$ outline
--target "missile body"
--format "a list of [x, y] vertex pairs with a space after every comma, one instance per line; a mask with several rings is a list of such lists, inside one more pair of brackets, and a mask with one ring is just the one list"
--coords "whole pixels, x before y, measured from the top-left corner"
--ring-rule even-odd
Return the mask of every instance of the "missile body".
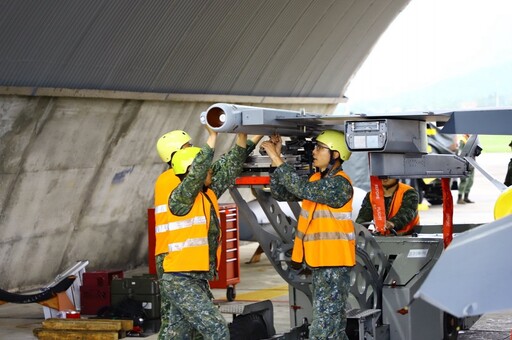
[[[271, 135], [278, 132], [281, 136], [313, 137], [319, 133], [321, 126], [316, 125], [314, 121], [322, 115], [303, 113], [305, 112], [278, 109], [236, 105], [234, 104], [219, 103], [211, 106], [206, 111], [201, 113], [200, 119], [202, 124], [207, 124], [213, 131], [228, 133], [233, 133], [244, 132], [250, 134], [258, 134]], [[305, 122], [303, 126], [292, 119], [296, 118], [309, 118], [310, 116], [311, 120], [300, 120]]]

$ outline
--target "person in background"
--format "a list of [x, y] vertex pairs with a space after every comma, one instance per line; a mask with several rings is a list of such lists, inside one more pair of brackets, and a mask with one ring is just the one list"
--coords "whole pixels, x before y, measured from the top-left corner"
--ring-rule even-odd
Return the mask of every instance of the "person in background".
[[286, 164], [281, 156], [281, 137], [277, 134], [261, 144], [271, 159], [275, 168], [271, 175], [271, 194], [275, 199], [283, 201], [302, 201], [302, 207], [297, 227], [291, 259], [293, 268], [310, 269], [312, 274], [313, 319], [309, 329], [309, 339], [348, 339], [346, 332], [346, 302], [350, 287], [350, 272], [355, 263], [355, 234], [353, 222], [351, 219], [353, 192], [352, 182], [342, 169], [343, 162], [349, 159], [351, 154], [348, 150], [343, 133], [335, 130], [326, 130], [318, 135], [313, 153], [313, 164], [318, 171], [308, 178], [304, 178], [298, 175], [293, 166]]
[[[383, 178], [382, 183], [386, 217], [386, 223], [385, 227], [387, 231], [386, 236], [390, 232], [399, 235], [405, 235], [412, 234], [414, 227], [420, 223], [419, 213], [418, 212], [419, 196], [416, 190], [412, 187], [404, 183], [399, 182], [399, 180], [394, 178]], [[355, 222], [359, 224], [370, 222], [374, 219], [373, 214], [371, 192], [368, 192], [363, 200], [360, 210]]]
[[[469, 199], [469, 194], [474, 182], [474, 168], [470, 164], [468, 173], [466, 177], [462, 177], [458, 186], [458, 197], [457, 204], [475, 203]], [[463, 134], [459, 141], [459, 152], [463, 149], [467, 142], [470, 136], [469, 134]]]
[[[508, 165], [508, 169], [506, 174], [504, 183], [507, 187], [512, 185], [512, 157]], [[509, 144], [509, 147], [511, 147], [511, 152], [512, 150], [512, 140]]]
[[[169, 168], [161, 174], [160, 174], [155, 183], [154, 192], [155, 231], [155, 260], [157, 276], [159, 280], [160, 290], [162, 290], [163, 261], [168, 251], [169, 237], [170, 235], [169, 226], [172, 216], [169, 210], [168, 201], [171, 193], [177, 186], [180, 182], [179, 178], [175, 175], [171, 164], [173, 156], [178, 150], [192, 146], [189, 134], [181, 130], [175, 130], [165, 134], [158, 139], [156, 146], [157, 151], [163, 162], [168, 164]], [[164, 339], [162, 335], [166, 333], [169, 324], [168, 313], [170, 306], [170, 302], [166, 296], [161, 296], [160, 306], [161, 312], [161, 322], [159, 339]]]
[[170, 307], [165, 317], [170, 321], [166, 330], [161, 329], [159, 337], [163, 339], [192, 339], [199, 334], [205, 339], [218, 340], [229, 339], [229, 331], [226, 321], [213, 301], [213, 297], [208, 281], [216, 278], [221, 252], [220, 246], [221, 232], [218, 199], [233, 183], [242, 170], [244, 161], [262, 136], [256, 136], [247, 144], [247, 134], [241, 133], [237, 135], [236, 145], [218, 160], [213, 163], [214, 149], [218, 133], [206, 126], [209, 133], [206, 145], [201, 148], [191, 147], [177, 151], [172, 158], [172, 168], [180, 182], [172, 192], [168, 201], [171, 218], [168, 227], [171, 234], [168, 239], [168, 252], [163, 260], [162, 290], [161, 295], [170, 301]]

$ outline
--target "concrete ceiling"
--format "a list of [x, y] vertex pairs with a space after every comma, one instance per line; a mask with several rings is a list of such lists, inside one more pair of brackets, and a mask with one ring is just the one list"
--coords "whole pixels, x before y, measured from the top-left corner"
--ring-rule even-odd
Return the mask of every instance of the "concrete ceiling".
[[39, 88], [67, 89], [208, 95], [269, 96], [305, 98], [342, 98], [352, 76], [366, 58], [376, 41], [410, 0], [160, 0], [90, 0], [86, 1], [64, 0], [4, 0], [0, 4], [0, 93], [8, 93], [14, 88], [26, 87], [35, 91]]

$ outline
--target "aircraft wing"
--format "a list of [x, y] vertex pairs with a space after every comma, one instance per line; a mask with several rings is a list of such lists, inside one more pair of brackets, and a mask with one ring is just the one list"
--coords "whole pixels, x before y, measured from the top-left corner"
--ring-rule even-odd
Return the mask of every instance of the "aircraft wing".
[[413, 298], [420, 298], [445, 311], [457, 317], [475, 316], [490, 312], [509, 310], [512, 305], [512, 296], [508, 293], [512, 279], [512, 273], [510, 259], [510, 244], [512, 240], [512, 214], [503, 218], [468, 231], [455, 237], [439, 259]]
[[512, 109], [508, 108], [487, 108], [489, 109], [469, 110], [461, 110], [444, 113], [450, 116], [450, 118], [445, 124], [442, 129], [442, 133], [453, 134], [457, 134], [465, 133], [472, 134], [495, 135], [508, 135], [511, 133], [512, 121]]
[[396, 119], [411, 120], [431, 122], [445, 122], [450, 119], [452, 112], [422, 112], [419, 111], [415, 112], [408, 112], [392, 114], [387, 113], [381, 114], [376, 113], [374, 114], [368, 114], [360, 113], [362, 114], [339, 115], [317, 115], [314, 120], [306, 115], [302, 116], [298, 115], [295, 117], [281, 117], [279, 120], [283, 122], [288, 122], [292, 121], [298, 124], [315, 124], [332, 126], [339, 125], [343, 126], [346, 121], [360, 121], [382, 119]]

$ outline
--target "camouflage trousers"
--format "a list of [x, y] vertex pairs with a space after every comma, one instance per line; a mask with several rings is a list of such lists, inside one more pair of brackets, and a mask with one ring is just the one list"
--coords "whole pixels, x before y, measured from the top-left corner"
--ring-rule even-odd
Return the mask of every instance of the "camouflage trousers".
[[351, 267], [329, 267], [327, 268], [316, 268], [312, 270], [313, 315], [313, 319], [309, 331], [309, 339], [327, 339], [348, 340], [345, 330], [346, 326], [346, 302], [350, 287], [350, 273]]
[[[161, 314], [161, 323], [160, 330], [158, 336], [158, 340], [163, 340], [170, 339], [170, 336], [167, 334], [171, 334], [169, 330], [169, 318], [170, 314], [175, 314], [170, 312], [172, 307], [171, 302], [168, 296], [164, 294], [160, 294], [161, 302], [160, 308]], [[164, 273], [163, 264], [164, 259], [167, 254], [161, 254], [156, 256], [156, 267], [157, 275], [159, 280], [159, 284], [160, 292], [163, 292], [163, 282], [162, 278]], [[191, 338], [195, 340], [202, 340], [203, 338], [201, 334], [197, 330], [193, 329], [193, 334]]]
[[460, 179], [460, 183], [458, 189], [458, 193], [462, 195], [465, 194], [469, 194], [474, 182], [474, 169], [472, 169], [468, 172], [468, 176]]
[[227, 323], [217, 307], [213, 302], [213, 295], [210, 290], [208, 281], [194, 278], [188, 276], [165, 273], [160, 281], [161, 293], [162, 301], [168, 304], [166, 309], [162, 315], [162, 323], [166, 324], [161, 326], [159, 334], [159, 339], [181, 339], [185, 340], [194, 339], [229, 340], [230, 337]]
[[[171, 307], [171, 303], [168, 296], [163, 294], [160, 294], [161, 301], [160, 305], [161, 323], [160, 329], [158, 337], [159, 340], [164, 340], [170, 338], [165, 335], [170, 333], [168, 329], [169, 325], [169, 311]], [[156, 268], [157, 276], [159, 280], [159, 286], [160, 292], [163, 292], [163, 283], [162, 278], [164, 271], [163, 266], [163, 262], [166, 255], [165, 253], [156, 256], [155, 260], [156, 264]], [[198, 337], [194, 337], [194, 339], [198, 339]]]

